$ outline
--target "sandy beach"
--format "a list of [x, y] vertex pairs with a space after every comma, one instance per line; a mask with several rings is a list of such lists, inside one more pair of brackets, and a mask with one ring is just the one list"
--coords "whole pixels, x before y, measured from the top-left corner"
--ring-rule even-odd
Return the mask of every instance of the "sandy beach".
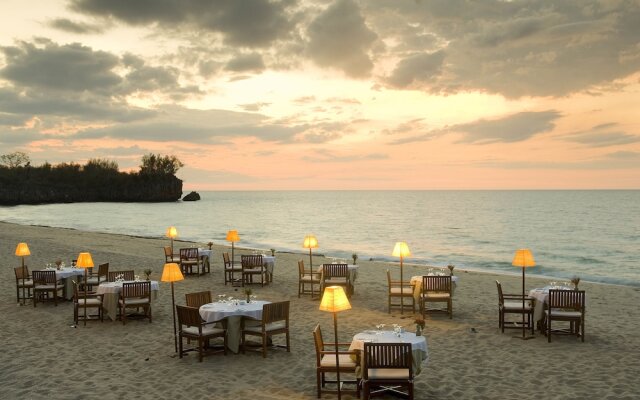
[[[316, 323], [320, 323], [328, 342], [332, 331], [332, 315], [318, 310], [319, 301], [297, 296], [297, 260], [302, 259], [308, 264], [308, 254], [277, 253], [273, 285], [251, 287], [260, 300], [291, 300], [291, 353], [278, 349], [270, 349], [265, 360], [259, 353], [210, 355], [200, 364], [194, 352], [180, 360], [174, 352], [170, 285], [162, 282], [157, 301], [153, 305], [153, 321], [131, 321], [124, 327], [120, 321], [89, 321], [86, 326], [73, 327], [73, 304], [69, 302], [20, 306], [16, 304], [14, 268], [21, 265], [14, 253], [17, 242], [28, 242], [32, 255], [25, 260], [31, 270], [41, 268], [58, 258], [69, 261], [83, 251], [91, 252], [95, 264], [109, 262], [111, 270], [134, 269], [138, 275], [147, 267], [153, 270], [152, 279], [159, 280], [164, 262], [162, 247], [170, 242], [164, 238], [153, 239], [53, 228], [0, 223], [0, 248], [2, 299], [0, 303], [1, 329], [4, 345], [0, 357], [0, 382], [3, 399], [109, 399], [113, 398], [172, 399], [310, 399], [315, 398], [315, 351], [311, 332]], [[460, 277], [455, 293], [452, 320], [442, 315], [428, 317], [425, 331], [429, 349], [429, 362], [415, 379], [416, 399], [635, 399], [640, 395], [637, 373], [640, 369], [640, 339], [637, 334], [640, 317], [640, 288], [580, 282], [587, 295], [586, 339], [584, 343], [574, 337], [554, 336], [550, 345], [542, 334], [536, 333], [536, 339], [525, 341], [513, 338], [519, 331], [509, 330], [502, 334], [498, 328], [496, 278], [501, 281], [507, 293], [521, 292], [521, 278], [455, 270]], [[412, 332], [415, 328], [411, 314], [402, 319], [399, 312], [387, 313], [386, 268], [399, 278], [398, 264], [359, 261], [359, 271], [351, 303], [353, 308], [338, 315], [340, 342], [350, 342], [353, 335], [381, 323], [402, 325]], [[210, 274], [186, 279], [175, 284], [176, 304], [184, 304], [184, 293], [210, 289], [213, 294], [241, 295], [233, 287], [224, 285], [221, 253], [228, 248], [215, 245]], [[549, 280], [527, 277], [527, 290], [547, 284]], [[421, 275], [425, 269], [405, 264], [404, 276]], [[175, 248], [192, 244], [176, 240]], [[322, 257], [314, 255], [314, 264], [322, 263]], [[326, 393], [323, 399], [338, 398]]]

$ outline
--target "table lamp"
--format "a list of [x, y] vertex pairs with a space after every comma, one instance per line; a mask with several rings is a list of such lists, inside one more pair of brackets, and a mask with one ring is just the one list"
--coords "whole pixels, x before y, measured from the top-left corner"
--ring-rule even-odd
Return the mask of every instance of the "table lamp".
[[312, 249], [317, 248], [319, 247], [318, 242], [316, 238], [313, 234], [310, 234], [305, 236], [303, 243], [303, 248], [307, 248], [309, 249], [310, 261], [309, 265], [310, 267], [310, 275], [313, 276], [312, 254]]
[[174, 238], [176, 238], [178, 235], [177, 230], [174, 226], [170, 226], [167, 230], [165, 235], [171, 239], [171, 255], [173, 261], [174, 253], [174, 248], [173, 244]]
[[330, 286], [325, 288], [319, 308], [319, 310], [333, 313], [334, 333], [336, 356], [337, 389], [338, 399], [341, 399], [340, 382], [339, 355], [338, 343], [337, 312], [343, 311], [351, 309], [351, 306], [342, 286]]
[[[515, 254], [511, 265], [522, 268], [522, 337], [520, 337], [524, 340], [533, 338], [535, 336], [526, 336], [525, 315], [525, 270], [526, 268], [535, 266], [535, 262], [532, 254], [529, 249], [517, 249]], [[534, 322], [530, 320], [530, 324]]]
[[235, 264], [234, 265], [235, 260], [234, 251], [234, 243], [239, 241], [240, 239], [237, 230], [230, 230], [227, 232], [226, 239], [227, 241], [231, 242], [232, 248], [232, 257], [231, 261], [232, 265], [232, 269], [234, 268]]
[[[30, 255], [30, 251], [28, 247], [27, 243], [21, 242], [16, 247], [15, 255], [21, 257], [22, 269], [22, 301], [21, 305], [25, 305], [25, 278], [26, 274], [24, 261], [24, 257]], [[35, 291], [34, 294], [35, 297]]]
[[93, 268], [94, 264], [90, 253], [86, 252], [80, 252], [76, 262], [76, 266], [84, 269], [84, 283], [85, 281], [84, 288], [84, 326], [86, 326], [87, 315], [86, 314], [87, 306], [86, 308], [87, 292], [87, 268]]
[[411, 256], [410, 251], [406, 242], [396, 242], [395, 246], [392, 253], [392, 256], [400, 258], [400, 278], [401, 290], [402, 296], [400, 296], [401, 306], [401, 314], [403, 314], [404, 308], [404, 292], [403, 269], [403, 261], [404, 257]]
[[161, 282], [170, 282], [171, 286], [172, 302], [173, 328], [174, 328], [174, 342], [175, 352], [177, 353], [178, 349], [177, 342], [177, 333], [175, 317], [175, 307], [174, 284], [175, 281], [180, 281], [184, 279], [184, 277], [177, 263], [165, 263], [164, 266], [161, 278]]

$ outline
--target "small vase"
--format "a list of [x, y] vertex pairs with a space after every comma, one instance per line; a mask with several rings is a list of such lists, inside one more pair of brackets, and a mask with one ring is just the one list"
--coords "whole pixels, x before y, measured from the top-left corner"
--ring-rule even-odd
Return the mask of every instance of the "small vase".
[[416, 326], [416, 330], [415, 335], [418, 336], [422, 336], [422, 328], [420, 326]]
[[247, 304], [251, 303], [251, 299], [249, 294], [248, 296], [247, 294], [246, 299]]

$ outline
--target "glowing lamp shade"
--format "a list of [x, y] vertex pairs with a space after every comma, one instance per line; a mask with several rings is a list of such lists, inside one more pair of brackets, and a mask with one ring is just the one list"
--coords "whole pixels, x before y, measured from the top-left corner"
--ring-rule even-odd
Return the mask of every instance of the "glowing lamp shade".
[[528, 249], [518, 249], [515, 253], [512, 263], [513, 266], [525, 268], [528, 267], [532, 267], [536, 265], [532, 252]]
[[176, 238], [178, 236], [177, 229], [174, 227], [172, 226], [168, 228], [166, 232], [166, 237], [168, 237], [172, 239]]
[[78, 255], [77, 263], [76, 261], [76, 266], [82, 268], [92, 268], [94, 267], [94, 263], [92, 259], [91, 254], [87, 252], [83, 252]]
[[237, 230], [229, 230], [227, 233], [226, 240], [233, 243], [234, 242], [238, 242], [240, 239]]
[[315, 236], [313, 235], [306, 235], [303, 242], [303, 248], [310, 248], [308, 249], [314, 248], [318, 248], [318, 242]]
[[16, 256], [28, 256], [30, 255], [30, 251], [27, 244], [23, 242], [22, 242], [17, 245], [15, 253]]
[[395, 246], [392, 253], [392, 256], [404, 258], [405, 257], [411, 256], [411, 253], [406, 242], [396, 242]]
[[324, 293], [318, 310], [332, 312], [337, 312], [351, 309], [351, 306], [344, 290], [342, 286], [330, 286], [325, 288]]
[[172, 282], [184, 280], [184, 277], [177, 263], [165, 263], [164, 266], [161, 278], [161, 281], [166, 282]]

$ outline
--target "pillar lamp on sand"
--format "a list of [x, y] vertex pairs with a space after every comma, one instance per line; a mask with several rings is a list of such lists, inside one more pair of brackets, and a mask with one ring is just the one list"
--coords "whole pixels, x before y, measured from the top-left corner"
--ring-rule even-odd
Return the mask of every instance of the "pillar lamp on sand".
[[303, 243], [303, 248], [308, 248], [309, 250], [310, 261], [309, 265], [310, 269], [310, 274], [313, 275], [312, 254], [312, 249], [317, 248], [319, 247], [318, 242], [316, 238], [313, 234], [310, 234], [305, 236]]
[[226, 240], [230, 242], [231, 242], [232, 248], [232, 256], [231, 263], [232, 269], [235, 267], [234, 262], [235, 262], [234, 249], [234, 243], [239, 241], [240, 239], [237, 230], [229, 230], [227, 233]]
[[173, 261], [174, 253], [174, 248], [173, 244], [174, 238], [176, 238], [178, 235], [177, 230], [174, 226], [170, 226], [167, 230], [165, 235], [171, 239], [171, 255]]
[[342, 286], [330, 286], [325, 288], [319, 308], [319, 310], [333, 313], [334, 333], [336, 356], [337, 387], [338, 399], [341, 399], [340, 384], [339, 354], [338, 345], [337, 312], [348, 310], [352, 308]]
[[174, 344], [175, 352], [179, 351], [178, 350], [177, 341], [177, 333], [175, 317], [175, 307], [174, 284], [175, 281], [180, 281], [184, 279], [184, 277], [177, 263], [165, 263], [162, 274], [161, 281], [166, 282], [170, 282], [171, 285], [172, 303], [173, 327], [174, 331]]
[[[522, 337], [520, 337], [524, 340], [533, 338], [533, 336], [526, 336], [525, 315], [525, 270], [526, 268], [535, 266], [535, 262], [531, 250], [527, 249], [517, 249], [515, 254], [511, 265], [522, 268]], [[530, 320], [530, 324], [534, 322]]]
[[[392, 256], [400, 258], [400, 276], [401, 292], [404, 294], [403, 267], [403, 259], [408, 256], [412, 256], [411, 255], [410, 251], [406, 242], [396, 242], [395, 246], [392, 253]], [[403, 314], [404, 308], [404, 296], [405, 295], [400, 296], [401, 306], [401, 314]]]
[[86, 316], [87, 309], [86, 305], [87, 299], [87, 268], [93, 268], [94, 264], [90, 253], [86, 252], [80, 252], [76, 262], [76, 266], [84, 269], [84, 308], [84, 324], [86, 327], [87, 314]]
[[21, 242], [16, 247], [15, 255], [21, 257], [22, 267], [22, 305], [26, 304], [25, 303], [25, 278], [26, 274], [25, 270], [24, 257], [30, 255], [30, 251], [28, 247], [27, 243]]

